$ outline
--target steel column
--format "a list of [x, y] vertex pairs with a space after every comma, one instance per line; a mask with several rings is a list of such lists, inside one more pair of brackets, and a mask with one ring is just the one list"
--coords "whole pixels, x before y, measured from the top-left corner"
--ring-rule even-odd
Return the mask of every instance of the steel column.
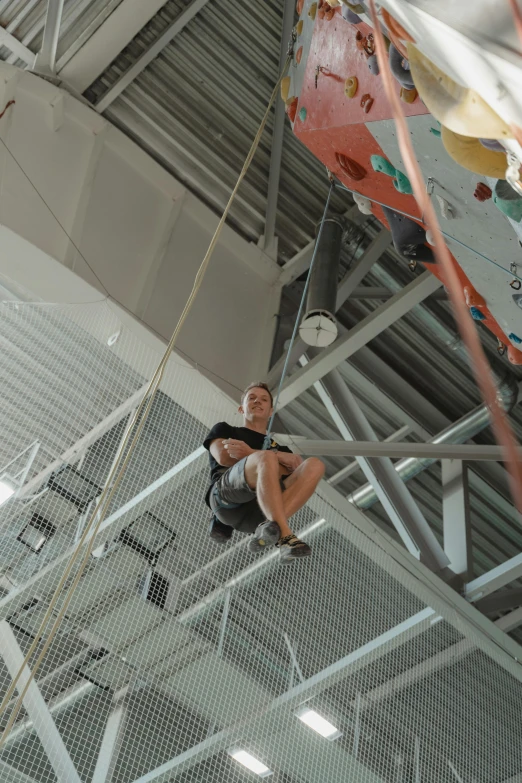
[[[35, 680], [32, 680], [22, 702], [33, 723], [36, 732], [53, 768], [59, 783], [82, 783], [79, 776]], [[29, 667], [24, 664], [24, 656], [8, 622], [0, 621], [0, 653], [12, 678], [16, 676], [22, 666], [22, 674], [18, 682], [17, 689], [20, 694], [29, 680], [30, 672]]]
[[444, 549], [450, 561], [450, 568], [457, 574], [466, 580], [472, 575], [473, 568], [468, 480], [466, 464], [459, 460], [453, 460], [443, 459], [441, 463], [442, 471], [443, 527]]
[[[501, 446], [485, 446], [472, 444], [424, 443], [396, 443], [391, 441], [383, 442], [364, 440], [351, 442], [330, 440], [314, 440], [295, 435], [286, 435], [281, 433], [276, 436], [282, 445], [290, 445], [297, 453], [312, 456], [349, 457], [374, 457], [403, 458], [407, 456], [413, 459], [436, 461], [440, 459], [451, 459], [471, 461], [502, 461], [505, 456]], [[522, 461], [522, 448], [518, 453]]]
[[37, 55], [34, 63], [33, 70], [38, 73], [48, 76], [56, 76], [56, 56], [61, 22], [64, 4], [64, 0], [48, 0], [46, 18], [41, 49]]

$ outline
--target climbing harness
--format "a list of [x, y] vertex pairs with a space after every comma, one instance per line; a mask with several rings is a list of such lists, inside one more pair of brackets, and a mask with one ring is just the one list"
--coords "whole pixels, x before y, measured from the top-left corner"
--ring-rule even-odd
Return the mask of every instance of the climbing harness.
[[312, 271], [315, 261], [325, 221], [327, 216], [332, 193], [335, 187], [334, 181], [331, 181], [314, 248], [307, 276], [293, 330], [289, 345], [287, 351], [282, 373], [276, 394], [271, 417], [269, 421], [266, 434], [263, 445], [263, 450], [270, 449], [272, 428], [282, 387], [285, 379], [288, 368], [290, 356], [297, 336], [297, 332], [299, 327], [308, 289]]
[[[48, 635], [40, 650], [23, 687], [19, 687], [19, 694], [8, 721], [0, 737], [0, 749], [4, 743], [19, 713], [28, 690], [56, 634], [87, 565], [98, 532], [114, 495], [122, 479], [149, 414], [170, 356], [200, 288], [214, 250], [237, 192], [249, 168], [260, 141], [282, 81], [292, 60], [289, 54], [286, 60], [242, 169], [195, 278], [193, 287], [163, 356], [127, 428], [127, 432], [120, 445], [104, 487], [86, 523], [81, 537], [78, 541], [51, 599], [49, 605], [22, 663], [0, 705], [0, 719], [4, 713], [26, 669], [42, 638], [62, 596], [62, 591], [72, 577]], [[79, 559], [80, 564], [73, 578], [73, 569]], [[85, 544], [85, 552], [80, 561], [80, 553]]]

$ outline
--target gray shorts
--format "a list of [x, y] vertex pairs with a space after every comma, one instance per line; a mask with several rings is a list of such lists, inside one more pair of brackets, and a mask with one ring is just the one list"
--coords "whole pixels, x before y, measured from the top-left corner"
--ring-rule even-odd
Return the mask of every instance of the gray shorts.
[[[210, 492], [209, 500], [212, 511], [221, 522], [241, 532], [253, 533], [259, 524], [267, 519], [258, 504], [255, 491], [249, 486], [245, 477], [246, 456], [227, 470], [214, 484]], [[286, 488], [281, 479], [281, 488], [284, 492]]]

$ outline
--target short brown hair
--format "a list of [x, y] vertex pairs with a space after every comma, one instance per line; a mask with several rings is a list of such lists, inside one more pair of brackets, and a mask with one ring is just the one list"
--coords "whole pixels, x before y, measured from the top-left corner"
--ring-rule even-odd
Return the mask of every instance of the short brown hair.
[[251, 382], [242, 393], [241, 404], [243, 404], [245, 398], [250, 390], [254, 388], [261, 388], [265, 390], [269, 394], [271, 403], [271, 407], [273, 407], [273, 396], [268, 386], [265, 382], [259, 381]]

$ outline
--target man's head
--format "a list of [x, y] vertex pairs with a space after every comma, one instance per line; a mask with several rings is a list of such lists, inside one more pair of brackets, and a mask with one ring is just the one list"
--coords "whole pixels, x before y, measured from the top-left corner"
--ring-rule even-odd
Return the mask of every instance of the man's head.
[[273, 397], [267, 384], [263, 382], [258, 381], [250, 383], [242, 395], [241, 404], [238, 411], [244, 416], [245, 422], [261, 424], [266, 424], [271, 417], [273, 405]]

